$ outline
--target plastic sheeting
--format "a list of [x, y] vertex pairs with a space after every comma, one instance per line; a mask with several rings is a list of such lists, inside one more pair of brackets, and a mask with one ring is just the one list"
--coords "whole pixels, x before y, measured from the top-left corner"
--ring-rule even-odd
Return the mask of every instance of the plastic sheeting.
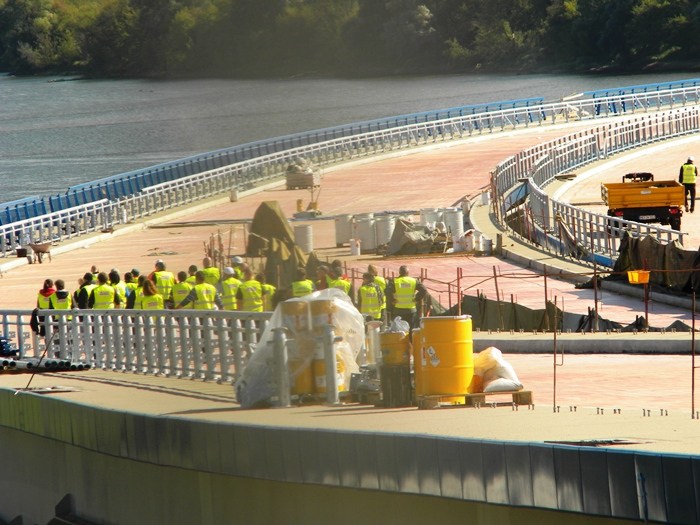
[[288, 357], [291, 382], [316, 359], [320, 360], [324, 359], [323, 338], [325, 327], [329, 324], [333, 327], [335, 336], [339, 336], [343, 340], [334, 344], [338, 365], [339, 382], [346, 390], [349, 386], [351, 374], [360, 371], [356, 359], [363, 347], [365, 339], [364, 319], [345, 293], [333, 288], [315, 292], [304, 297], [291, 299], [278, 304], [255, 350], [236, 385], [237, 399], [243, 408], [249, 408], [270, 405], [273, 397], [279, 395], [274, 372], [274, 329], [285, 328], [288, 340]]

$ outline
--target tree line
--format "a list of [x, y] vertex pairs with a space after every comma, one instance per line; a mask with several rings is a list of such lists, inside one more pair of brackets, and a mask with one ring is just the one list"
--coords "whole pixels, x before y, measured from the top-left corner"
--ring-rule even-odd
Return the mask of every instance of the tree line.
[[94, 76], [181, 77], [207, 76], [246, 77], [308, 75], [364, 76], [368, 75], [487, 72], [578, 71], [637, 71], [653, 67], [695, 69], [700, 49], [700, 3], [687, 0], [0, 0], [0, 70], [18, 74], [75, 73]]

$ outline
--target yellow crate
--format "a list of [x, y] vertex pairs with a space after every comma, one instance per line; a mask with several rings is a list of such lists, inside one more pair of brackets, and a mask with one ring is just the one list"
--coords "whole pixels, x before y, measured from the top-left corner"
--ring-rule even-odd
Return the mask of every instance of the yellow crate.
[[648, 284], [649, 280], [650, 271], [644, 270], [635, 270], [631, 271], [628, 271], [628, 280], [630, 284]]

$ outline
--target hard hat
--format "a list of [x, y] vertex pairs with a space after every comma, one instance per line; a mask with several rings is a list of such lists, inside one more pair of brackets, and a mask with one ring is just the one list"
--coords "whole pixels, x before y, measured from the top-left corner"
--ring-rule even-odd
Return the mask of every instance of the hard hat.
[[242, 258], [239, 256], [233, 256], [231, 260], [233, 264], [241, 264], [244, 262]]
[[224, 274], [229, 275], [234, 275], [234, 269], [231, 267], [225, 267], [224, 270]]
[[687, 160], [687, 162], [694, 162], [694, 158], [693, 156], [689, 156]]

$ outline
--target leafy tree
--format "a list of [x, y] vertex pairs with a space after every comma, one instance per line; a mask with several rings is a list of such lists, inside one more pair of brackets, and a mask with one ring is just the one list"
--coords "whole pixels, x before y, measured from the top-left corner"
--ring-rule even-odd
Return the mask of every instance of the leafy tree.
[[130, 4], [129, 0], [117, 0], [104, 8], [84, 34], [84, 45], [85, 59], [88, 66], [94, 72], [105, 75], [125, 75], [132, 72], [133, 58], [135, 54], [133, 34], [136, 26], [137, 14]]
[[77, 46], [74, 35], [54, 8], [50, 0], [8, 0], [0, 6], [0, 61], [4, 67], [20, 73], [29, 73], [53, 70], [70, 67], [77, 54]]

